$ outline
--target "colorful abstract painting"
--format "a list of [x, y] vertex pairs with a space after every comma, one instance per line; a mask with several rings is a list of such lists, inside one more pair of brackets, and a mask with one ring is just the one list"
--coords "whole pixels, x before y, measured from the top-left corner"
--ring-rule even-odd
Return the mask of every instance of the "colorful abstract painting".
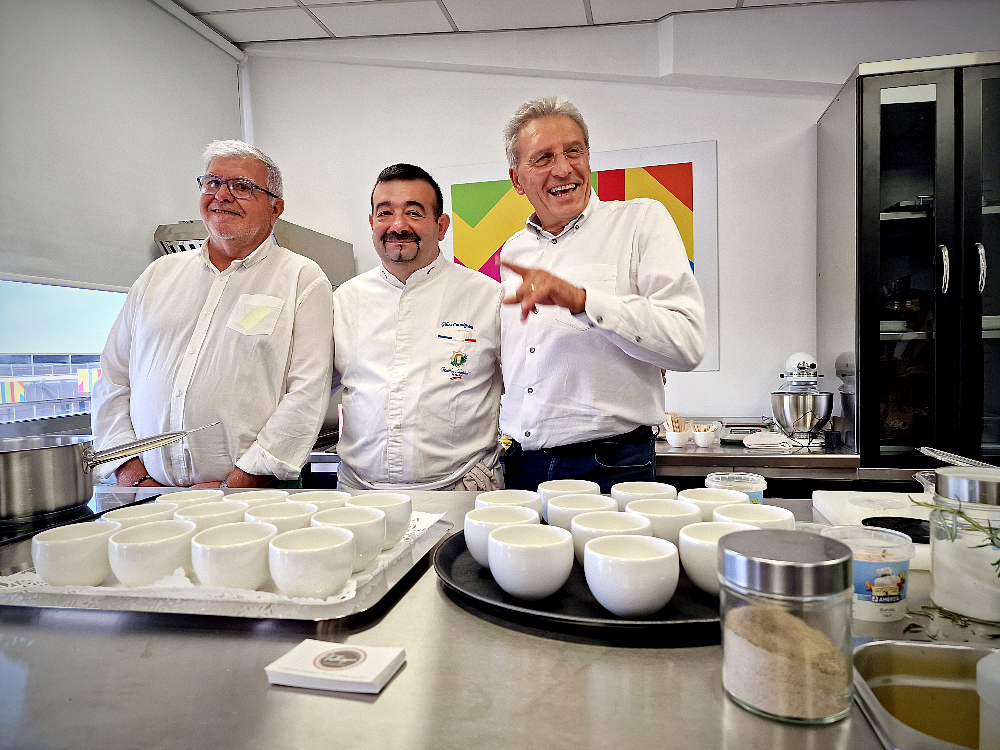
[[77, 369], [78, 383], [78, 392], [83, 393], [92, 393], [95, 382], [100, 378], [101, 372], [101, 368], [94, 368], [90, 369]]
[[25, 402], [25, 385], [23, 381], [8, 380], [4, 380], [0, 382], [0, 403], [20, 403]]
[[[454, 261], [499, 280], [499, 252], [505, 241], [516, 232], [522, 229], [533, 210], [526, 197], [517, 194], [509, 179], [451, 185], [451, 194]], [[680, 232], [692, 269], [695, 263], [693, 166], [691, 162], [597, 171], [591, 174], [592, 184], [600, 199], [605, 201], [650, 198], [660, 201], [671, 214]]]

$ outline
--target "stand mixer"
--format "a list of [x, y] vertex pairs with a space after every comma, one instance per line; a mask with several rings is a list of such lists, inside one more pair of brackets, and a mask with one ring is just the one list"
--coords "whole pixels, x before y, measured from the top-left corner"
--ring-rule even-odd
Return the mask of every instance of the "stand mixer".
[[771, 393], [772, 412], [776, 423], [785, 435], [811, 448], [821, 435], [822, 429], [832, 417], [833, 394], [818, 390], [818, 381], [820, 377], [814, 356], [805, 352], [796, 352], [788, 357], [785, 364], [785, 372], [780, 375], [786, 382], [780, 389]]

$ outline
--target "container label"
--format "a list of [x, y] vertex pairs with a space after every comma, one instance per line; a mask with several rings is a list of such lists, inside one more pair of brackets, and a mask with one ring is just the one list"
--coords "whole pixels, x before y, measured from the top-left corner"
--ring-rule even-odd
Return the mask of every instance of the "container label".
[[853, 563], [854, 571], [855, 597], [860, 601], [869, 601], [875, 604], [895, 604], [905, 599], [909, 564], [909, 560], [889, 562], [883, 561], [874, 562], [860, 561], [856, 557]]

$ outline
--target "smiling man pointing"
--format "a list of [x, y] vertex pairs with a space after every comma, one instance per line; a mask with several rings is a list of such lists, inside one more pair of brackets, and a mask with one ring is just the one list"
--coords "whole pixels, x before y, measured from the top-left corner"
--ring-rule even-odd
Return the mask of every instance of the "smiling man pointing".
[[506, 486], [529, 489], [548, 479], [581, 478], [598, 482], [606, 493], [615, 482], [654, 479], [653, 427], [664, 419], [664, 394], [660, 369], [689, 370], [698, 365], [704, 350], [704, 310], [700, 291], [692, 273], [679, 232], [663, 204], [647, 198], [603, 203], [592, 189], [588, 128], [576, 107], [564, 98], [546, 97], [521, 105], [504, 130], [510, 177], [516, 191], [528, 198], [534, 210], [525, 228], [506, 241], [500, 254], [505, 302], [501, 313], [504, 395], [499, 425], [514, 442], [504, 457]]

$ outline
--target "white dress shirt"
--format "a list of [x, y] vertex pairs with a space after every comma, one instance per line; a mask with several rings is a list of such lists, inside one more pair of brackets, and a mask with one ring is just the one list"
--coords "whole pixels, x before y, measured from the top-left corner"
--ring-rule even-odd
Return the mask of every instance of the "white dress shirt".
[[[332, 287], [317, 263], [278, 246], [271, 236], [249, 256], [220, 272], [209, 262], [207, 248], [165, 256], [152, 263], [135, 282], [112, 329], [101, 358], [102, 374], [92, 394], [92, 417], [96, 448], [102, 449], [154, 434], [191, 429], [220, 420], [222, 424], [199, 432], [163, 448], [140, 455], [150, 476], [163, 485], [182, 486], [225, 479], [235, 466], [253, 475], [272, 475], [281, 480], [296, 479], [311, 450], [326, 413], [332, 366]], [[98, 466], [98, 476], [108, 478], [120, 462]]]
[[[533, 214], [525, 229], [512, 236], [503, 246], [500, 260], [522, 266], [543, 269], [587, 291], [585, 311], [574, 316], [563, 307], [540, 305], [522, 324], [519, 305], [503, 305], [502, 314], [504, 394], [500, 420], [501, 430], [528, 450], [566, 445], [625, 433], [643, 425], [658, 425], [664, 418], [664, 395], [660, 369], [689, 370], [696, 366], [704, 353], [705, 326], [703, 302], [676, 225], [661, 202], [648, 199], [601, 202], [593, 191], [585, 211], [556, 236], [542, 230]], [[521, 276], [502, 268], [504, 295], [511, 296], [521, 283]]]
[[344, 283], [334, 292], [334, 387], [343, 386], [343, 417], [338, 452], [341, 462], [339, 482], [347, 488], [448, 489], [479, 463], [495, 468], [498, 455], [498, 411], [502, 384], [500, 371], [499, 284], [482, 274], [460, 266], [439, 254], [434, 262], [412, 274], [404, 285], [381, 265]]

